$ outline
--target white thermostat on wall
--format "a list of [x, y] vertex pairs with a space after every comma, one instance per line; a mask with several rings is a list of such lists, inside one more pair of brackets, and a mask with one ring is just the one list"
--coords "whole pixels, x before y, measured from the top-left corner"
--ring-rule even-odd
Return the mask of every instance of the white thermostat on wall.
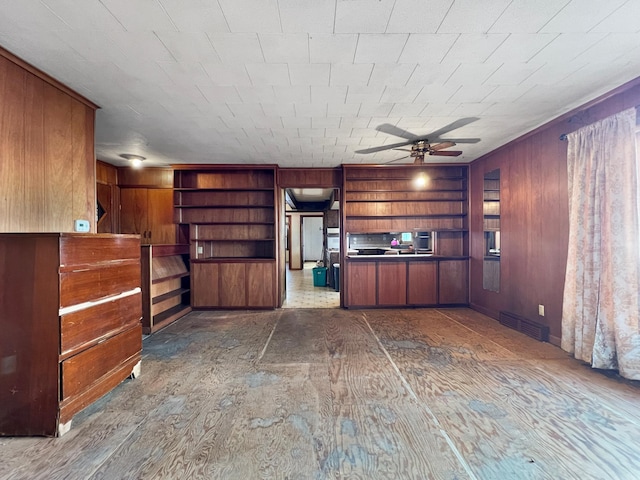
[[90, 230], [90, 224], [88, 220], [84, 220], [78, 219], [80, 220], [75, 220], [75, 224], [74, 229], [75, 232], [84, 233], [88, 233]]

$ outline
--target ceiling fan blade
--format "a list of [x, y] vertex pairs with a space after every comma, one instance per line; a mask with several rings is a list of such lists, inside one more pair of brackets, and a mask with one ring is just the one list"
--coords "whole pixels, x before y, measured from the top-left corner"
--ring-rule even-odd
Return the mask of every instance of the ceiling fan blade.
[[481, 139], [479, 138], [450, 138], [446, 139], [436, 138], [432, 138], [429, 140], [433, 143], [451, 142], [458, 143], [477, 143], [481, 141]]
[[430, 150], [429, 155], [438, 156], [458, 156], [462, 154], [464, 152], [460, 151], [448, 151], [444, 150], [442, 151], [431, 151]]
[[437, 144], [433, 144], [430, 146], [430, 150], [436, 151], [451, 147], [456, 145], [456, 143], [451, 141], [446, 141]]
[[411, 152], [412, 150], [413, 149], [399, 148], [395, 148], [392, 150], [402, 151], [406, 151]]
[[390, 164], [410, 157], [410, 155], [408, 156], [406, 156], [395, 159], [384, 163], [385, 164]]
[[395, 126], [390, 124], [382, 124], [378, 126], [375, 129], [381, 132], [410, 140], [412, 141], [418, 139], [418, 136]]
[[369, 148], [355, 151], [354, 153], [362, 154], [366, 154], [373, 153], [390, 149], [393, 149], [397, 147], [402, 147], [410, 144], [413, 142], [401, 142], [403, 143], [392, 144]]
[[480, 118], [476, 117], [468, 117], [466, 118], [462, 118], [451, 123], [431, 133], [428, 137], [432, 139], [441, 137], [439, 136], [462, 127], [476, 121]]

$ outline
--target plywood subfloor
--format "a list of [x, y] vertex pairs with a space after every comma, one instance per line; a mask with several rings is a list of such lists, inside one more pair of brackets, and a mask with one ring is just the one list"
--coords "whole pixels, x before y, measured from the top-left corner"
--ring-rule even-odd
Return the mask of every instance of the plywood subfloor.
[[640, 386], [590, 369], [549, 344], [541, 344], [468, 309], [440, 309], [356, 311], [311, 309], [262, 312], [194, 312], [144, 341], [142, 377], [128, 381], [75, 417], [71, 431], [61, 438], [0, 438], [0, 479], [338, 479], [640, 479]]

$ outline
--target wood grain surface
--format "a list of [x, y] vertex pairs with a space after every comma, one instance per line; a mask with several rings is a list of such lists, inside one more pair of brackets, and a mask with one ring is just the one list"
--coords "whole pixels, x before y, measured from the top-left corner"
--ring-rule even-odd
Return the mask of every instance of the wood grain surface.
[[592, 370], [551, 345], [540, 343], [467, 308], [347, 311], [338, 309], [304, 310], [192, 312], [144, 341], [142, 375], [134, 382], [126, 382], [76, 416], [71, 431], [61, 438], [0, 438], [0, 479], [264, 479], [636, 479], [640, 470], [640, 384]]

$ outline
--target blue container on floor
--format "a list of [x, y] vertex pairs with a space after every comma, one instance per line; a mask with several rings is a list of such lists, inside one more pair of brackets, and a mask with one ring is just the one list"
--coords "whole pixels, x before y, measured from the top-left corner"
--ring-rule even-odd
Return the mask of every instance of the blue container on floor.
[[311, 270], [313, 270], [313, 282], [314, 286], [318, 286], [322, 287], [326, 286], [327, 268], [325, 267], [315, 267]]

